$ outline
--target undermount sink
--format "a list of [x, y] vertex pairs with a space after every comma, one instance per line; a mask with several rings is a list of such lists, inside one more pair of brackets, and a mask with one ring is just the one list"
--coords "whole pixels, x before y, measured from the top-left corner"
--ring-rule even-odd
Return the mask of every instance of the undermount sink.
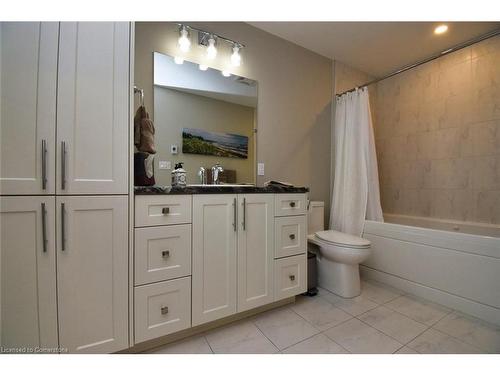
[[210, 187], [214, 188], [227, 187], [255, 187], [255, 185], [249, 184], [188, 184], [187, 187]]

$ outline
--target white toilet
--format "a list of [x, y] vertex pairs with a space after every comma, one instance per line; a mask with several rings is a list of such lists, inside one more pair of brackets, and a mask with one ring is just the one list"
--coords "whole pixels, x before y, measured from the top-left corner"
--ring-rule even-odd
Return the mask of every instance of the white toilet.
[[370, 247], [371, 243], [367, 240], [356, 236], [332, 230], [324, 230], [324, 202], [312, 201], [310, 203], [308, 217], [308, 242], [319, 246], [318, 263], [318, 282], [319, 286], [345, 298], [352, 298], [357, 296], [361, 293], [359, 270], [359, 264], [368, 258], [371, 253]]

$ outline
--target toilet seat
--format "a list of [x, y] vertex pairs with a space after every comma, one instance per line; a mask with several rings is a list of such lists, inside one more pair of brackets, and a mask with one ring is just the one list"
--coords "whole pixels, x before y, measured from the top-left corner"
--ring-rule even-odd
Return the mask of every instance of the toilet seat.
[[370, 248], [371, 243], [369, 240], [349, 234], [333, 230], [329, 230], [325, 231], [319, 231], [314, 234], [318, 239], [331, 244], [343, 247], [357, 249], [365, 249]]

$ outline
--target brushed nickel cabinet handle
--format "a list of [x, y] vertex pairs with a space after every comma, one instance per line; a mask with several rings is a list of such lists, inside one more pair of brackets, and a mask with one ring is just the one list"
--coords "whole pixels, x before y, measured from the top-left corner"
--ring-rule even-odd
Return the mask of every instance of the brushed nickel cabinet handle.
[[292, 206], [292, 208], [296, 206], [296, 203], [293, 201], [292, 200], [289, 204], [291, 208]]
[[169, 310], [167, 306], [163, 306], [165, 307], [161, 307], [161, 314], [164, 315], [168, 314]]
[[246, 198], [243, 198], [243, 219], [242, 226], [243, 230], [246, 230]]
[[293, 240], [295, 239], [295, 234], [290, 234], [289, 237], [292, 241]]
[[47, 146], [46, 141], [44, 138], [42, 141], [42, 189], [46, 191], [47, 179], [47, 169], [46, 171], [47, 165]]
[[61, 251], [65, 251], [65, 244], [66, 240], [65, 235], [65, 203], [61, 203]]
[[46, 209], [46, 205], [45, 203], [41, 203], [42, 223], [42, 248], [44, 253], [47, 252], [47, 243], [46, 224], [46, 216], [47, 212]]
[[290, 275], [289, 277], [291, 281], [294, 281], [295, 279], [295, 275]]
[[164, 258], [168, 258], [170, 256], [170, 252], [169, 250], [166, 250], [162, 251], [162, 257]]
[[233, 203], [233, 208], [234, 212], [233, 213], [233, 228], [236, 233], [237, 229], [237, 200], [238, 199], [234, 198]]
[[62, 140], [61, 145], [61, 188], [62, 190], [66, 189], [66, 151], [67, 153], [66, 146], [66, 142]]
[[170, 208], [168, 207], [163, 207], [162, 210], [162, 214], [165, 215], [169, 214], [170, 212]]

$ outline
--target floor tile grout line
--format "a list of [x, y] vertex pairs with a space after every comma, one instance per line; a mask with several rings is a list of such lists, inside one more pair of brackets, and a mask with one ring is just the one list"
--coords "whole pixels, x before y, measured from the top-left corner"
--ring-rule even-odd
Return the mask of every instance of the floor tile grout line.
[[349, 353], [352, 354], [352, 353], [340, 344], [328, 336], [323, 333], [325, 332], [319, 332], [309, 337], [303, 339], [298, 342], [297, 342], [282, 349], [279, 351], [281, 352], [301, 343], [320, 335], [322, 335], [326, 337], [333, 342], [338, 345]]
[[[433, 325], [430, 326], [418, 335], [412, 340], [408, 343], [404, 345], [407, 345], [414, 341], [419, 337], [421, 336], [426, 332], [433, 328]], [[436, 324], [450, 314], [452, 312], [449, 312], [449, 313], [439, 319], [433, 324]], [[409, 348], [414, 350], [421, 354], [426, 354], [420, 352], [416, 349], [411, 347], [412, 346], [408, 346]]]
[[[211, 346], [209, 341], [207, 337], [206, 338], [206, 334], [207, 333], [203, 334], [203, 337], [208, 346], [212, 353], [212, 354], [216, 354]], [[209, 332], [211, 331], [206, 331]]]
[[[393, 339], [399, 343], [402, 343], [400, 340], [381, 330], [368, 322], [367, 322], [363, 320], [358, 317], [356, 317], [357, 319], [380, 332], [389, 337]], [[408, 341], [407, 343], [403, 343], [403, 347], [404, 346], [405, 346], [410, 342], [412, 341], [422, 333], [426, 331], [430, 327], [422, 323], [416, 321], [410, 318], [405, 315], [401, 314], [397, 311], [391, 310], [393, 312], [398, 313], [408, 319], [413, 321], [414, 322], [422, 325], [425, 327], [424, 331], [423, 331], [413, 338]], [[359, 316], [366, 314], [364, 313]], [[400, 347], [398, 350], [401, 349]]]
[[462, 343], [473, 347], [483, 352], [492, 354], [488, 351], [475, 345], [476, 344], [471, 344], [462, 340], [459, 338], [441, 330], [435, 326], [444, 319], [450, 315], [457, 312], [455, 310], [451, 310], [447, 315], [443, 317], [433, 324], [430, 328], [432, 328], [440, 332], [441, 333], [446, 335]]
[[[377, 328], [372, 326], [369, 324], [363, 321], [357, 317], [354, 318], [363, 323], [367, 325], [372, 328], [381, 333], [385, 336], [392, 339], [403, 346], [407, 344], [400, 343], [402, 342]], [[402, 348], [400, 346], [396, 351]]]
[[[445, 312], [444, 311], [445, 315], [443, 317], [439, 318], [436, 322], [431, 324], [431, 325], [428, 324], [417, 320], [404, 313], [399, 311], [392, 307], [387, 305], [387, 304], [391, 302], [391, 301], [388, 302], [381, 305], [389, 309], [417, 322], [421, 324], [423, 324], [429, 327], [431, 327], [453, 311], [445, 306], [443, 306], [445, 308], [451, 311]], [[442, 305], [429, 301], [430, 302], [438, 306], [442, 306]], [[426, 301], [425, 298], [424, 301]]]
[[[251, 321], [251, 322], [262, 334], [277, 350], [279, 354], [281, 350], [277, 347], [277, 346], [260, 328], [255, 322], [253, 318]], [[273, 310], [268, 310], [271, 311]]]

